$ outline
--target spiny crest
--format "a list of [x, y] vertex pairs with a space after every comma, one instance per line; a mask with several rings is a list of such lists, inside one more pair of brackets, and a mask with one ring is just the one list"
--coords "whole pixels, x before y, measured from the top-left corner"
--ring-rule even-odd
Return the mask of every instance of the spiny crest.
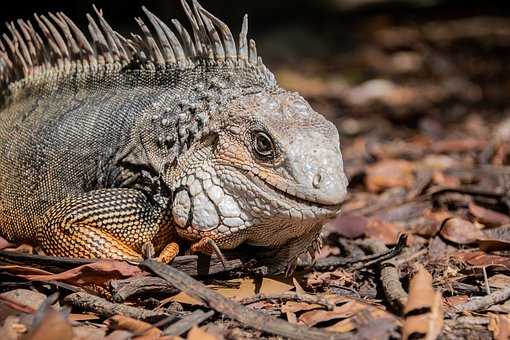
[[87, 13], [89, 38], [75, 23], [61, 12], [45, 15], [34, 15], [39, 30], [29, 21], [20, 20], [6, 24], [10, 34], [3, 34], [0, 40], [0, 89], [19, 80], [37, 76], [49, 71], [67, 72], [76, 67], [83, 68], [106, 65], [133, 65], [138, 68], [172, 67], [187, 68], [200, 64], [238, 66], [255, 68], [268, 82], [275, 82], [272, 73], [265, 67], [257, 53], [255, 41], [247, 38], [248, 20], [245, 14], [237, 46], [230, 30], [227, 25], [207, 11], [195, 0], [191, 9], [186, 0], [180, 0], [191, 25], [191, 33], [176, 19], [171, 20], [174, 30], [143, 6], [142, 8], [150, 24], [150, 28], [140, 17], [135, 19], [141, 30], [141, 35], [132, 33], [131, 38], [127, 38], [115, 31], [105, 19], [101, 10], [94, 7], [97, 19]]

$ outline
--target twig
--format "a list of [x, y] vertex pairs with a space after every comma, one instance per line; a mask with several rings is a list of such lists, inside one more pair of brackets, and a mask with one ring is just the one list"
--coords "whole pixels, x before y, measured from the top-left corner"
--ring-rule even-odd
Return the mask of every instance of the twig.
[[[400, 281], [400, 276], [397, 265], [395, 264], [395, 260], [389, 260], [381, 263], [380, 275], [383, 291], [386, 298], [394, 310], [398, 311], [402, 311], [407, 302], [408, 296], [407, 292], [404, 290]], [[368, 245], [371, 251], [379, 253], [387, 251], [387, 247], [380, 242], [370, 242]]]
[[479, 298], [473, 299], [465, 303], [460, 305], [454, 306], [454, 310], [459, 313], [477, 311], [488, 307], [505, 301], [510, 298], [510, 287], [506, 287], [496, 291], [488, 295]]
[[368, 267], [397, 256], [404, 248], [406, 244], [407, 238], [407, 234], [400, 234], [396, 245], [392, 249], [386, 250], [370, 255], [349, 259], [341, 257], [329, 257], [317, 260], [312, 266], [313, 269], [318, 271], [331, 270], [338, 267], [364, 262], [360, 264], [352, 266], [348, 269], [357, 270]]
[[183, 334], [189, 330], [193, 327], [198, 325], [214, 315], [214, 311], [203, 312], [202, 310], [196, 310], [191, 314], [187, 316], [167, 327], [163, 332], [164, 335], [171, 336], [179, 336]]
[[288, 293], [276, 294], [258, 294], [254, 296], [245, 298], [239, 301], [241, 304], [246, 305], [254, 303], [259, 301], [266, 300], [296, 301], [303, 302], [311, 304], [316, 304], [320, 305], [324, 307], [328, 310], [333, 310], [335, 306], [325, 299], [318, 296], [307, 294], [302, 294], [291, 292], [292, 293], [286, 292]]
[[178, 293], [180, 291], [166, 281], [158, 277], [133, 277], [127, 279], [110, 281], [110, 285], [112, 292], [112, 297], [115, 302], [124, 302], [129, 298], [137, 295], [146, 294], [152, 294], [156, 293], [161, 294], [161, 293], [170, 295]]
[[488, 295], [492, 293], [491, 292], [490, 286], [488, 280], [486, 268], [486, 266], [483, 266], [482, 269], [486, 291], [486, 292]]
[[404, 290], [400, 281], [400, 275], [397, 267], [391, 263], [385, 263], [381, 269], [380, 276], [384, 293], [386, 298], [390, 304], [394, 309], [398, 311], [402, 311], [407, 302], [408, 296], [407, 292]]
[[274, 318], [263, 313], [248, 308], [237, 302], [233, 301], [210, 289], [200, 282], [194, 279], [182, 272], [170, 266], [151, 260], [145, 260], [140, 265], [143, 269], [147, 269], [168, 281], [173, 285], [193, 297], [204, 301], [211, 308], [245, 325], [265, 332], [290, 338], [307, 339], [345, 339], [350, 338], [348, 334], [341, 334], [324, 331], [316, 328], [309, 328], [305, 326], [291, 324], [283, 320]]
[[79, 292], [68, 295], [63, 301], [84, 311], [92, 312], [100, 316], [105, 318], [120, 314], [129, 317], [146, 321], [158, 321], [169, 316], [169, 313], [160, 313], [140, 308], [110, 302], [105, 299], [87, 293]]

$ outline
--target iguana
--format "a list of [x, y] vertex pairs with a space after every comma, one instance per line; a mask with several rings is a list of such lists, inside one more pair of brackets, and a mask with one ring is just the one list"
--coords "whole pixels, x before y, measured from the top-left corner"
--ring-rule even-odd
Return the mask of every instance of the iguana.
[[141, 33], [125, 37], [112, 29], [98, 9], [95, 16], [87, 15], [89, 37], [63, 13], [35, 16], [35, 26], [28, 19], [6, 24], [10, 34], [3, 34], [0, 50], [0, 236], [12, 243], [28, 243], [40, 248], [45, 254], [70, 257], [140, 259], [152, 249], [161, 261], [168, 262], [187, 244], [191, 252], [211, 253], [234, 248], [244, 243], [277, 249], [276, 263], [291, 266], [300, 254], [317, 251], [322, 224], [336, 215], [346, 194], [347, 179], [344, 173], [338, 133], [334, 125], [314, 110], [299, 94], [281, 89], [258, 55], [255, 42], [247, 37], [248, 20], [245, 14], [237, 45], [227, 25], [207, 11], [195, 0], [191, 6], [181, 0], [192, 30], [172, 19], [173, 29], [144, 7], [147, 23], [137, 17]]

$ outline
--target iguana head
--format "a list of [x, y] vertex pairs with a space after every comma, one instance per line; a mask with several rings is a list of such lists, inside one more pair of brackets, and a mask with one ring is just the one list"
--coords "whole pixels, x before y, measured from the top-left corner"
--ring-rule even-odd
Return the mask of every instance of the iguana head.
[[[244, 24], [239, 43], [238, 58], [248, 62], [229, 68], [208, 67], [207, 76], [197, 82], [185, 100], [193, 103], [193, 116], [202, 115], [208, 117], [203, 129], [196, 133], [188, 148], [178, 156], [175, 166], [171, 167], [165, 177], [173, 193], [172, 214], [180, 235], [191, 240], [198, 240], [204, 237], [211, 237], [220, 248], [230, 249], [244, 243], [261, 246], [278, 247], [292, 242], [300, 246], [293, 253], [306, 252], [318, 235], [323, 224], [336, 215], [346, 194], [347, 180], [344, 173], [338, 133], [334, 125], [312, 109], [308, 102], [298, 94], [281, 89], [257, 56], [253, 41], [248, 52], [242, 49], [246, 47], [246, 28]], [[199, 6], [196, 14], [202, 13], [202, 20], [210, 18], [218, 30], [226, 27]], [[198, 22], [198, 16], [190, 15], [190, 20]]]
[[178, 165], [173, 171], [174, 191], [173, 214], [181, 236], [196, 239], [206, 236], [216, 239], [221, 248], [233, 248], [243, 242], [263, 246], [280, 246], [296, 238], [316, 236], [322, 224], [336, 215], [346, 194], [347, 180], [344, 173], [337, 129], [321, 115], [313, 110], [306, 100], [298, 94], [274, 88], [232, 99], [212, 113], [207, 133], [179, 158]]

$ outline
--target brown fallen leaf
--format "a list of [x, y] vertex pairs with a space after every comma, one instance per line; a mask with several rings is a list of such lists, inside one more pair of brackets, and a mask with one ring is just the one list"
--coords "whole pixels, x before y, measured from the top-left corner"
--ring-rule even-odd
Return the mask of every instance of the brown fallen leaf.
[[287, 301], [281, 308], [282, 313], [295, 313], [303, 311], [307, 311], [311, 310], [320, 309], [324, 307], [318, 304], [313, 304], [304, 302], [296, 301]]
[[96, 262], [80, 266], [64, 272], [56, 274], [17, 274], [17, 276], [33, 281], [60, 281], [78, 285], [94, 284], [99, 285], [103, 285], [113, 279], [122, 279], [130, 277], [144, 275], [144, 272], [136, 266], [123, 261], [111, 260], [100, 260]]
[[61, 313], [52, 308], [48, 308], [44, 311], [44, 315], [38, 324], [34, 325], [27, 335], [26, 340], [52, 340], [56, 339], [61, 340], [71, 340], [73, 337], [73, 331], [72, 327], [70, 323], [65, 316]]
[[502, 213], [482, 207], [470, 201], [469, 206], [469, 212], [481, 223], [485, 225], [494, 227], [499, 226], [510, 223], [510, 217]]
[[465, 303], [469, 300], [469, 297], [466, 295], [454, 295], [456, 296], [452, 296], [444, 298], [444, 302], [446, 306], [450, 309], [458, 305]]
[[383, 221], [379, 219], [375, 218], [371, 218], [366, 226], [365, 231], [365, 235], [370, 238], [382, 241], [385, 245], [391, 245], [395, 244], [398, 239], [399, 235], [403, 230], [393, 223]]
[[11, 274], [16, 275], [20, 274], [25, 275], [30, 275], [28, 274], [37, 275], [53, 275], [53, 273], [38, 268], [28, 267], [30, 266], [10, 265], [0, 265], [0, 270], [4, 271]]
[[448, 219], [444, 221], [440, 230], [440, 235], [445, 239], [451, 242], [458, 244], [465, 245], [474, 243], [481, 239], [485, 237], [485, 234], [474, 224], [467, 220], [457, 217], [453, 217]]
[[[245, 298], [254, 296], [257, 294], [275, 294], [287, 292], [295, 287], [287, 282], [291, 280], [282, 281], [266, 277], [263, 277], [260, 282], [256, 282], [253, 278], [246, 278], [227, 280], [225, 286], [212, 285], [208, 285], [208, 287], [223, 295], [223, 296], [239, 300]], [[177, 302], [190, 305], [204, 305], [204, 303], [190, 296], [184, 292], [181, 292], [173, 296], [164, 299], [160, 301], [160, 306], [171, 302]]]
[[490, 287], [500, 289], [510, 286], [510, 276], [502, 274], [496, 274], [488, 278], [488, 282]]
[[496, 228], [487, 229], [483, 231], [485, 236], [485, 237], [479, 240], [479, 245], [480, 249], [486, 252], [510, 250], [510, 225], [507, 224]]
[[9, 315], [4, 319], [3, 324], [0, 328], [0, 339], [5, 340], [14, 340], [21, 339], [22, 335], [26, 334], [27, 329], [25, 325], [21, 321], [19, 316]]
[[489, 324], [488, 328], [493, 334], [494, 340], [506, 340], [510, 338], [510, 320], [509, 315], [506, 315], [489, 313]]
[[0, 294], [0, 297], [5, 298], [20, 305], [28, 307], [34, 311], [38, 309], [43, 302], [47, 297], [47, 296], [39, 292], [26, 289], [17, 289], [9, 291]]
[[468, 264], [475, 267], [503, 267], [510, 270], [510, 257], [495, 255], [488, 254], [482, 251], [474, 251], [470, 252], [466, 251], [460, 251], [453, 254], [453, 258], [455, 258]]
[[153, 326], [149, 323], [143, 321], [120, 315], [116, 315], [108, 319], [107, 323], [111, 329], [120, 330], [125, 330], [138, 335], [135, 339], [154, 340], [158, 339], [162, 336], [162, 331], [158, 328]]
[[69, 320], [72, 321], [84, 321], [99, 320], [100, 318], [100, 317], [93, 313], [89, 313], [81, 314], [72, 313], [70, 314], [69, 315]]
[[196, 326], [194, 326], [188, 333], [187, 340], [220, 340], [220, 337], [217, 336], [206, 332], [203, 328], [200, 328]]
[[417, 271], [411, 280], [410, 284], [408, 301], [404, 309], [405, 320], [402, 329], [402, 338], [405, 340], [412, 338], [422, 338], [430, 340], [437, 338], [442, 331], [443, 323], [443, 313], [441, 297], [441, 293], [433, 289], [432, 284], [432, 277], [422, 265], [418, 265]]
[[233, 283], [238, 287], [233, 288], [222, 286], [210, 286], [212, 289], [226, 297], [237, 299], [241, 299], [254, 296], [257, 294], [277, 294], [287, 292], [294, 288], [294, 286], [290, 278], [285, 280], [279, 280], [267, 277], [265, 277], [260, 280], [255, 280], [252, 278], [245, 278], [226, 281], [226, 283]]
[[[323, 322], [334, 320], [350, 318], [363, 310], [367, 310], [374, 319], [391, 315], [383, 309], [377, 306], [364, 303], [352, 298], [343, 297], [342, 299], [337, 302], [343, 301], [342, 305], [335, 307], [332, 311], [322, 310], [312, 310], [304, 313], [297, 319], [302, 323], [306, 324], [307, 326], [311, 327]], [[338, 327], [344, 329], [344, 325], [337, 323]], [[335, 331], [336, 328], [334, 324], [330, 330]]]
[[413, 163], [403, 160], [386, 159], [378, 162], [378, 163], [368, 166], [366, 170], [365, 184], [368, 190], [375, 193], [383, 191], [383, 190], [395, 187], [401, 187], [410, 188], [414, 182], [414, 174], [413, 176], [414, 167]]
[[487, 144], [487, 140], [481, 139], [465, 138], [460, 139], [453, 139], [445, 140], [434, 142], [432, 146], [431, 151], [435, 153], [444, 153], [465, 152], [478, 150], [482, 150]]
[[340, 214], [332, 221], [326, 226], [326, 230], [331, 233], [336, 233], [342, 236], [349, 238], [357, 238], [362, 236], [365, 234], [365, 230], [369, 220], [365, 217], [356, 215], [352, 215], [346, 214], [347, 215]]

